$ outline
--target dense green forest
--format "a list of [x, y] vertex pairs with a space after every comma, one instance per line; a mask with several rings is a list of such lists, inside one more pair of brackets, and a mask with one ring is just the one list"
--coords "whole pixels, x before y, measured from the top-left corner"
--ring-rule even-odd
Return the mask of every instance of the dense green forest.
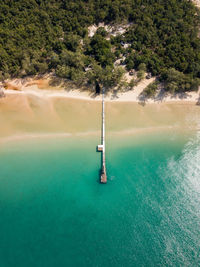
[[[127, 70], [134, 69], [139, 70], [142, 64], [147, 71], [158, 77], [165, 85], [166, 90], [172, 92], [181, 92], [198, 89], [200, 74], [200, 40], [198, 36], [200, 20], [200, 13], [191, 1], [186, 0], [66, 0], [1, 0], [0, 7], [0, 80], [15, 77], [22, 77], [51, 72], [78, 85], [86, 84], [95, 85], [101, 85], [110, 88], [119, 84], [123, 73], [123, 69], [114, 67], [114, 62], [118, 59], [123, 58], [122, 64], [126, 66]], [[93, 37], [88, 37], [88, 27], [99, 22], [112, 25], [130, 24], [125, 33], [107, 38], [108, 34], [104, 28], [99, 28]], [[135, 87], [133, 81], [129, 88]], [[125, 49], [125, 44], [130, 44]], [[157, 82], [151, 89], [156, 87]]]

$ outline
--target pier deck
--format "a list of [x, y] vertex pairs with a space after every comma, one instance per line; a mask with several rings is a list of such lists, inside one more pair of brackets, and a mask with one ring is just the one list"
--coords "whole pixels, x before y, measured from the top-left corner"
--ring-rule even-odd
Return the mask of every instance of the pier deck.
[[103, 89], [102, 98], [102, 135], [101, 142], [102, 144], [98, 147], [101, 147], [101, 150], [100, 150], [102, 154], [101, 161], [101, 175], [100, 182], [104, 184], [107, 183], [106, 165], [105, 148], [105, 112], [104, 95], [104, 91]]

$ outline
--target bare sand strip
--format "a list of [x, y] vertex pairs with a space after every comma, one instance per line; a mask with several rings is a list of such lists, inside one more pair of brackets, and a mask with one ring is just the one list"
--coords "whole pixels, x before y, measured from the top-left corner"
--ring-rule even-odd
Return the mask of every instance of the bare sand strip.
[[[7, 90], [5, 90], [5, 95], [14, 95], [18, 94], [23, 95], [30, 95], [39, 97], [44, 98], [62, 97], [63, 98], [71, 98], [75, 99], [99, 101], [102, 99], [100, 95], [97, 96], [88, 91], [84, 91], [77, 89], [70, 90], [66, 90], [61, 87], [53, 87], [48, 85], [48, 79], [38, 80], [26, 82], [21, 81], [19, 78], [8, 83]], [[142, 102], [146, 104], [149, 103], [175, 102], [185, 102], [200, 103], [200, 90], [197, 92], [191, 92], [182, 94], [170, 95], [165, 95], [162, 91], [158, 92], [154, 98], [148, 99], [142, 97], [142, 92], [150, 83], [154, 81], [154, 77], [150, 79], [145, 79], [137, 86], [132, 90], [124, 92], [115, 93], [115, 94], [111, 93], [107, 94], [105, 100], [108, 102], [135, 102], [140, 103]]]
[[[100, 138], [101, 122], [101, 101], [94, 101], [89, 98], [84, 99], [78, 98], [63, 97], [58, 91], [56, 96], [49, 97], [50, 93], [39, 89], [42, 92], [34, 94], [25, 92], [12, 92], [7, 94], [6, 97], [0, 99], [0, 123], [1, 127], [0, 136], [0, 143], [5, 142], [25, 140], [29, 139], [54, 138], [66, 138], [78, 136], [95, 136]], [[158, 132], [162, 133], [168, 131], [176, 132], [181, 131], [200, 130], [200, 107], [193, 102], [189, 101], [168, 102], [144, 105], [132, 101], [112, 101], [110, 100], [106, 102], [106, 132], [107, 136], [126, 135], [131, 135], [138, 136]], [[45, 97], [40, 95], [44, 93]]]
[[[50, 86], [48, 79], [32, 80], [22, 80], [18, 79], [10, 82], [5, 91], [6, 97], [0, 98], [0, 123], [1, 127], [0, 136], [0, 143], [39, 138], [61, 138], [77, 136], [100, 136], [101, 123], [101, 96], [92, 96], [88, 91], [72, 90], [65, 90], [62, 87]], [[106, 100], [106, 127], [108, 135], [132, 135], [149, 134], [157, 131], [161, 132], [166, 131], [184, 131], [192, 129], [199, 130], [200, 124], [200, 106], [196, 105], [199, 101], [199, 92], [191, 93], [174, 97], [160, 94], [157, 98], [149, 100], [141, 100], [141, 94], [145, 87], [154, 80], [153, 79], [143, 80], [134, 90], [116, 94], [107, 95]]]

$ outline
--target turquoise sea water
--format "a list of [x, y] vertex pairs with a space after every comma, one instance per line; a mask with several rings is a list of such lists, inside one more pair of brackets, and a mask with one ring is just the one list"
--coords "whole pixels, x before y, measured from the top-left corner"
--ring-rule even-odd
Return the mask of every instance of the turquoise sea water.
[[107, 185], [101, 185], [98, 181], [98, 174], [100, 166], [100, 154], [96, 153], [95, 148], [98, 143], [98, 137], [80, 137], [40, 140], [32, 140], [4, 145], [0, 149], [0, 266], [4, 267], [89, 266], [126, 266], [199, 266], [200, 259], [200, 136], [196, 133], [186, 136], [171, 133], [167, 134], [150, 134], [142, 137], [128, 136], [116, 136], [107, 138], [107, 170], [109, 179]]

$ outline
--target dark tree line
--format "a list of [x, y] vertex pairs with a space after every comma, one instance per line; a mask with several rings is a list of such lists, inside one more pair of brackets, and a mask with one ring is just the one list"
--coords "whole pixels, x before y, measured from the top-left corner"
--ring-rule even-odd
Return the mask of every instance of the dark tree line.
[[[182, 0], [107, 0], [2, 0], [0, 6], [0, 79], [30, 75], [43, 74], [51, 71], [55, 72], [57, 76], [68, 79], [78, 84], [102, 82], [109, 87], [119, 82], [122, 75], [122, 70], [114, 70], [114, 61], [124, 55], [127, 70], [136, 69], [144, 63], [149, 72], [159, 77], [166, 85], [166, 91], [179, 91], [196, 90], [199, 84], [200, 72], [200, 41], [198, 37], [200, 18], [198, 9], [193, 5], [192, 1]], [[124, 34], [107, 40], [107, 34], [104, 29], [99, 29], [92, 38], [88, 38], [88, 26], [102, 22], [113, 25], [130, 22], [130, 26]], [[125, 49], [123, 43], [129, 43], [129, 47]], [[176, 86], [173, 77], [177, 77]]]

